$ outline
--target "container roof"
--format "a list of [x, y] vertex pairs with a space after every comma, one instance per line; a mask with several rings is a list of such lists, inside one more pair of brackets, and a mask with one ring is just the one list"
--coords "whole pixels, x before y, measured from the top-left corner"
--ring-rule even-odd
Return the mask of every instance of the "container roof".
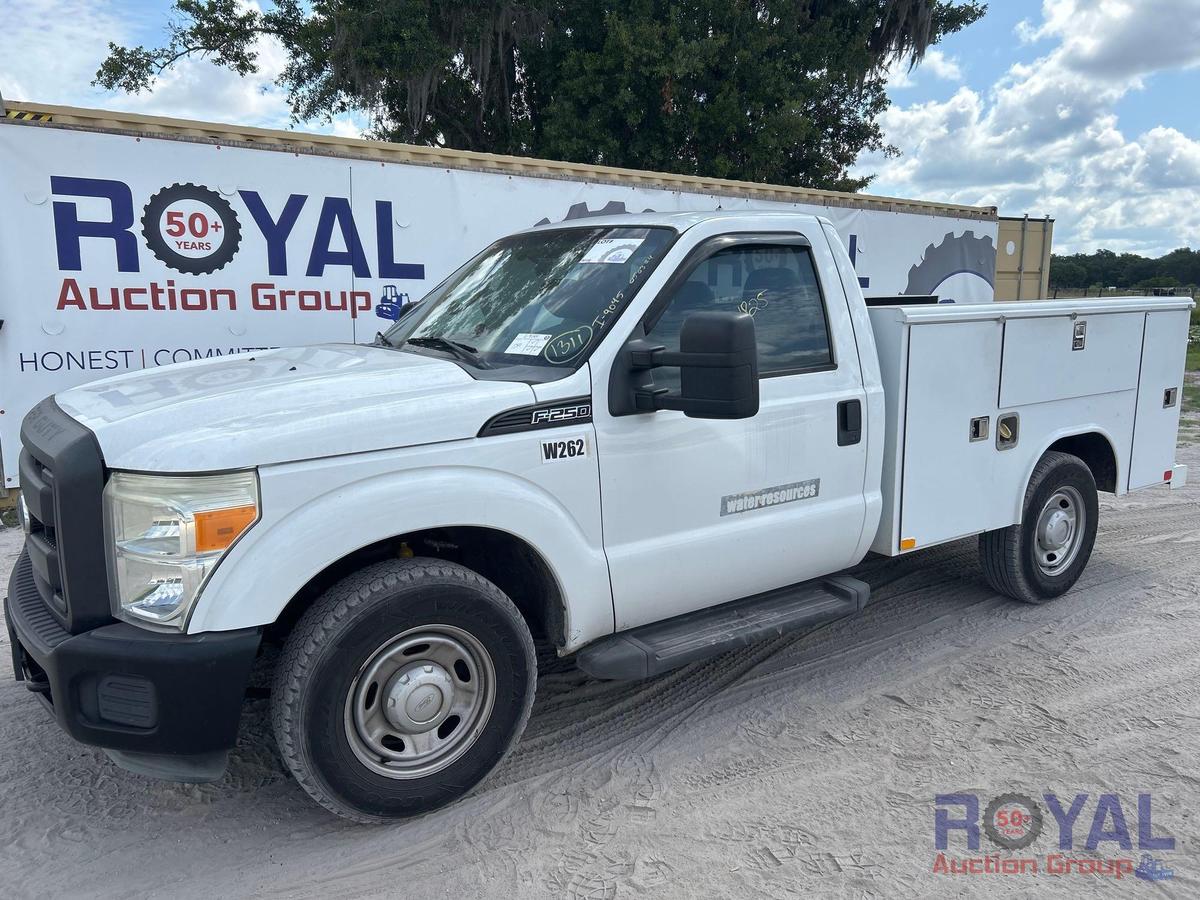
[[187, 120], [120, 112], [6, 100], [4, 123], [24, 126], [91, 130], [145, 137], [415, 165], [496, 172], [505, 174], [640, 187], [752, 199], [995, 221], [998, 217], [996, 207], [979, 207], [702, 177], [502, 155], [334, 136]]

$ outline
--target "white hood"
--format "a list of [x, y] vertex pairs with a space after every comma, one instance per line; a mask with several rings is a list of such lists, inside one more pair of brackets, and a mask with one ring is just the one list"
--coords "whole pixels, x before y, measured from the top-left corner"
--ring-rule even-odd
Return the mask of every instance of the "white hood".
[[275, 463], [469, 438], [494, 414], [534, 402], [533, 389], [524, 383], [476, 380], [451, 361], [375, 347], [350, 345], [319, 345], [208, 360], [137, 372], [88, 384], [57, 395], [57, 405], [95, 433], [108, 467], [155, 472], [192, 472], [247, 468]]

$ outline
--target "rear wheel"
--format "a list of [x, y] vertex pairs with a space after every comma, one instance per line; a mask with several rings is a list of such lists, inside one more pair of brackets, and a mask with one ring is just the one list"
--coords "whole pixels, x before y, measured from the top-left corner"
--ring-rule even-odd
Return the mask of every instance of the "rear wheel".
[[1076, 456], [1060, 452], [1047, 452], [1035, 467], [1026, 492], [1022, 520], [1019, 524], [981, 534], [979, 545], [981, 563], [988, 582], [997, 591], [1024, 602], [1042, 603], [1061, 595], [1071, 588], [1085, 568], [1093, 549], [1098, 523], [1098, 500], [1094, 479], [1088, 466]]
[[299, 783], [318, 802], [339, 815], [359, 821], [373, 822], [419, 814], [449, 803], [471, 790], [503, 759], [523, 731], [534, 695], [536, 664], [531, 636], [517, 608], [494, 584], [460, 565], [431, 559], [409, 559], [375, 564], [335, 585], [305, 613], [290, 636], [277, 667], [272, 694], [273, 725], [283, 757]]

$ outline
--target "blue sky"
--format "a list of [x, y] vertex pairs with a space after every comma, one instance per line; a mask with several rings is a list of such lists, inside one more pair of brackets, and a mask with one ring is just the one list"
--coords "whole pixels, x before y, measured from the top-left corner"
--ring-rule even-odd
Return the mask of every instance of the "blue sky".
[[[1054, 40], [1045, 39], [1024, 43], [1017, 37], [1022, 22], [1035, 24], [1041, 20], [1042, 3], [1036, 0], [992, 0], [986, 17], [969, 28], [944, 40], [937, 49], [955, 61], [962, 73], [962, 81], [977, 90], [984, 91], [999, 80], [1014, 64], [1031, 64], [1054, 47]], [[1174, 127], [1195, 138], [1200, 136], [1197, 118], [1200, 83], [1200, 68], [1161, 73], [1148, 77], [1146, 90], [1131, 92], [1116, 107], [1122, 125], [1133, 131], [1146, 131], [1158, 124]], [[946, 99], [954, 92], [957, 83], [931, 77], [918, 77], [912, 89], [891, 91], [894, 101], [906, 103]], [[1199, 1], [1192, 5], [1194, 15], [1200, 15]], [[1177, 4], [1181, 9], [1188, 4]]]
[[856, 172], [876, 176], [869, 190], [883, 194], [998, 206], [1003, 214], [1050, 215], [1056, 219], [1055, 243], [1059, 251], [1109, 249], [1157, 255], [1180, 246], [1200, 246], [1200, 125], [1196, 122], [1200, 93], [1200, 0], [1061, 0], [993, 2], [985, 19], [942, 42], [914, 72], [895, 71], [889, 91], [893, 105], [880, 119], [887, 138], [903, 152], [895, 161], [875, 154], [859, 160]]
[[[1179, 246], [1200, 245], [1200, 0], [992, 0], [987, 17], [934, 49], [918, 69], [894, 68], [888, 90], [894, 104], [880, 120], [888, 140], [902, 151], [898, 160], [871, 154], [859, 160], [855, 173], [875, 175], [871, 193], [997, 206], [1003, 214], [1050, 215], [1056, 219], [1056, 247], [1061, 251], [1107, 248], [1157, 255]], [[261, 44], [262, 74], [245, 80], [202, 61], [190, 61], [163, 77], [153, 93], [133, 97], [102, 92], [89, 84], [110, 40], [123, 44], [158, 43], [169, 14], [169, 0], [0, 0], [8, 52], [0, 59], [0, 91], [6, 97], [273, 127], [289, 127], [286, 97], [272, 82], [286, 60], [277, 45]], [[362, 130], [364, 119], [344, 116], [333, 122], [306, 123], [303, 128], [354, 136]]]
[[[1013, 64], [1031, 64], [1053, 47], [1054, 41], [1044, 39], [1023, 44], [1015, 35], [1022, 22], [1036, 23], [1041, 19], [1042, 3], [1035, 0], [993, 0], [984, 19], [941, 43], [940, 50], [958, 62], [966, 83], [978, 90], [985, 90], [1003, 76]], [[1145, 132], [1157, 125], [1174, 127], [1194, 138], [1200, 138], [1197, 116], [1200, 93], [1200, 68], [1189, 70], [1179, 69], [1148, 76], [1145, 90], [1132, 92], [1115, 106], [1122, 126], [1131, 131]], [[906, 102], [945, 99], [953, 90], [947, 90], [947, 83], [924, 79], [912, 94], [892, 91], [893, 99]], [[1192, 15], [1200, 15], [1200, 0], [1192, 5]], [[1176, 4], [1181, 10], [1189, 4]]]

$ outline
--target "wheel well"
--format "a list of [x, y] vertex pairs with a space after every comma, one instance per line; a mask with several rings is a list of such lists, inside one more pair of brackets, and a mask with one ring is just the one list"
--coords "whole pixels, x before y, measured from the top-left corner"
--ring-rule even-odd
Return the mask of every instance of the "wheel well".
[[1115, 453], [1107, 438], [1095, 432], [1061, 438], [1050, 446], [1047, 451], [1058, 451], [1071, 454], [1081, 459], [1090, 469], [1099, 491], [1117, 493], [1117, 463]]
[[541, 555], [525, 541], [507, 532], [476, 526], [457, 526], [418, 531], [400, 535], [366, 546], [327, 566], [294, 595], [275, 622], [265, 630], [264, 639], [274, 643], [282, 643], [304, 611], [334, 583], [369, 564], [390, 558], [415, 556], [445, 559], [467, 567], [496, 584], [517, 606], [534, 636], [561, 646], [565, 641], [565, 604], [558, 583]]

